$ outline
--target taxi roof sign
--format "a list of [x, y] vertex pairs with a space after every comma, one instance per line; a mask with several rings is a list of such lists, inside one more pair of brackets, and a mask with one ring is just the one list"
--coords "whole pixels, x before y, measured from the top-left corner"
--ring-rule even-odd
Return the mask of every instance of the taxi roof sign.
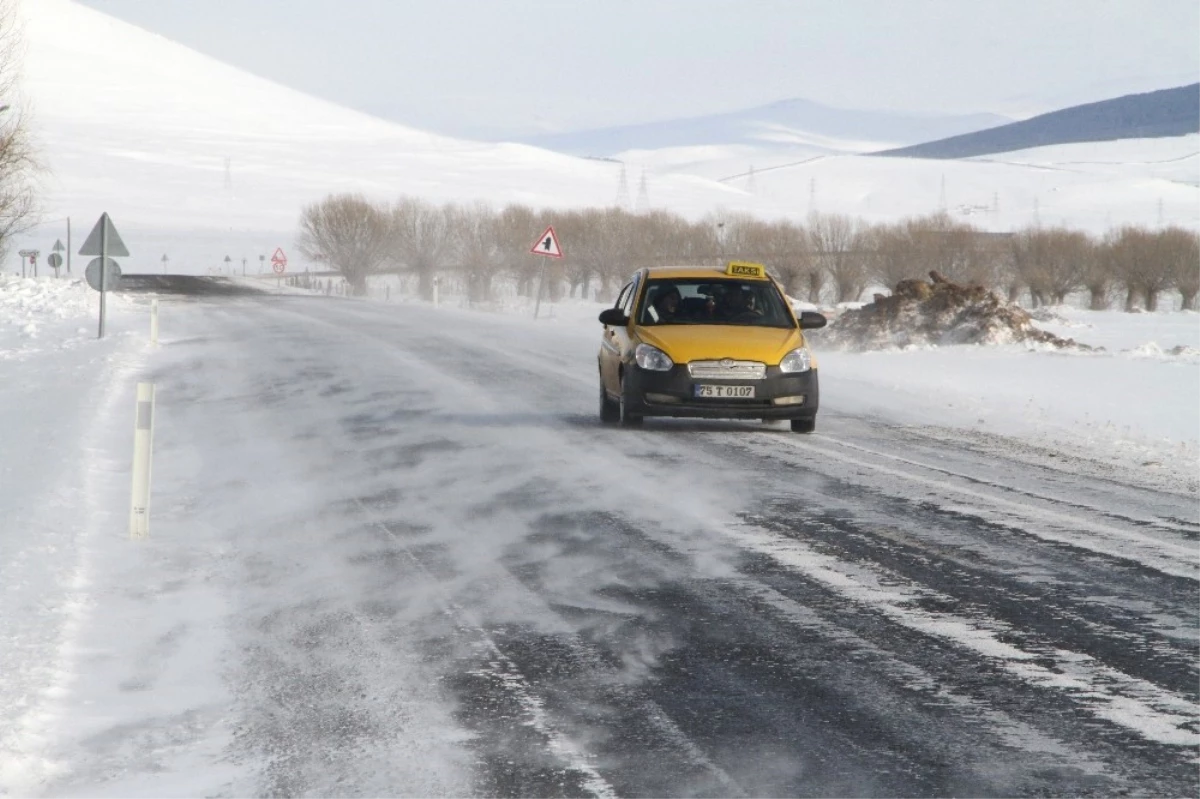
[[763, 264], [748, 262], [729, 261], [726, 270], [726, 274], [730, 276], [745, 277], [763, 279], [767, 279], [766, 268]]

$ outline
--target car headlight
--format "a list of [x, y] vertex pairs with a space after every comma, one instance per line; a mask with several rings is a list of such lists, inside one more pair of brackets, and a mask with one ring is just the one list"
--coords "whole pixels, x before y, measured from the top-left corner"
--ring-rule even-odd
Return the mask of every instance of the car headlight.
[[673, 361], [662, 350], [642, 342], [635, 350], [635, 361], [640, 368], [653, 371], [666, 371], [671, 369], [674, 365]]
[[805, 347], [801, 347], [791, 351], [784, 356], [780, 363], [780, 371], [786, 373], [806, 372], [811, 369], [812, 361], [810, 351]]

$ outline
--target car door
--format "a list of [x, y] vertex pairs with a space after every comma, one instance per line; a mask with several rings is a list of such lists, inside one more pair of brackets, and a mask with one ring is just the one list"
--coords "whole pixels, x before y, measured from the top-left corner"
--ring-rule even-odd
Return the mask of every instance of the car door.
[[[618, 369], [622, 351], [617, 331], [622, 328], [611, 325], [605, 325], [603, 332], [599, 356], [601, 381], [606, 391], [615, 396], [619, 392]], [[624, 286], [619, 294], [614, 307], [623, 310], [632, 294], [634, 283], [630, 282]]]
[[629, 292], [622, 297], [620, 307], [622, 312], [630, 321], [624, 326], [614, 328], [614, 335], [612, 340], [615, 345], [615, 366], [613, 374], [614, 378], [614, 393], [620, 393], [620, 363], [632, 360], [632, 351], [636, 344], [632, 335], [634, 310], [638, 295], [641, 282], [640, 274], [635, 274], [629, 285]]

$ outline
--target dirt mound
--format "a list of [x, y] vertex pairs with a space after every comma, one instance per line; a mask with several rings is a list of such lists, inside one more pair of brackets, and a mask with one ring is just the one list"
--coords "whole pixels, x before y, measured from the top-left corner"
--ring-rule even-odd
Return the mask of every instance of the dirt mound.
[[1058, 348], [1088, 350], [1092, 348], [1035, 328], [1031, 315], [1018, 306], [1003, 300], [993, 292], [978, 286], [967, 287], [951, 282], [935, 271], [930, 273], [931, 281], [907, 280], [899, 282], [891, 296], [876, 294], [873, 302], [842, 314], [831, 324], [822, 337], [822, 344], [853, 350], [868, 350], [927, 345], [1031, 343]]

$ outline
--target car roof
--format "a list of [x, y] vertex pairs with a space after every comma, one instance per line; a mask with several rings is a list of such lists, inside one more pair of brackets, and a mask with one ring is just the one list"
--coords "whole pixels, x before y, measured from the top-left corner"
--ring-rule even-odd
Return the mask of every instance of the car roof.
[[691, 279], [695, 278], [712, 280], [731, 279], [742, 279], [728, 275], [725, 266], [666, 266], [648, 267], [646, 276], [651, 279], [660, 278], [676, 278]]

